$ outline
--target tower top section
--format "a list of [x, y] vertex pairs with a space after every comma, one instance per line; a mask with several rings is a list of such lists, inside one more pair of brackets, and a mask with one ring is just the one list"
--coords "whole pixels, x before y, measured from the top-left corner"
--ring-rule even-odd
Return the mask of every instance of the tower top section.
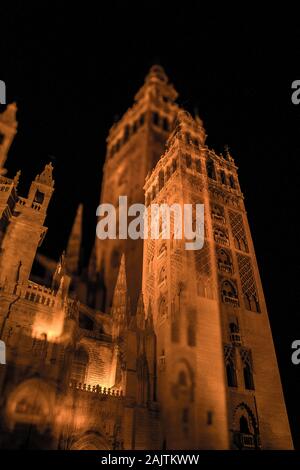
[[160, 96], [163, 98], [164, 102], [173, 102], [177, 99], [178, 94], [173, 86], [170, 82], [163, 68], [159, 65], [153, 65], [150, 70], [145, 79], [144, 85], [142, 87], [135, 96], [135, 101], [138, 101], [144, 98], [157, 98]]
[[199, 117], [193, 118], [189, 112], [185, 110], [180, 110], [177, 115], [175, 123], [174, 128], [168, 139], [167, 143], [167, 147], [170, 147], [176, 138], [186, 143], [186, 145], [192, 145], [197, 148], [205, 145], [206, 135], [202, 120]]
[[175, 101], [178, 95], [178, 94], [173, 86], [170, 82], [163, 68], [158, 65], [153, 65], [146, 76], [144, 83], [135, 96], [133, 106], [129, 108], [118, 122], [116, 122], [111, 128], [107, 140], [109, 147], [115, 145], [119, 148], [120, 144], [119, 139], [122, 139], [125, 132], [125, 141], [129, 132], [130, 131], [124, 129], [127, 126], [134, 126], [131, 133], [135, 133], [139, 126], [143, 124], [147, 112], [160, 111], [166, 115], [170, 115], [175, 116], [179, 108]]
[[5, 125], [11, 128], [16, 129], [18, 124], [16, 119], [17, 107], [16, 103], [14, 102], [9, 104], [8, 104], [4, 112], [0, 114], [0, 122]]
[[7, 158], [8, 152], [13, 141], [15, 135], [17, 131], [18, 124], [16, 119], [17, 107], [16, 103], [12, 103], [7, 105], [6, 109], [0, 115], [0, 175], [4, 175], [7, 171], [4, 167]]
[[42, 173], [36, 176], [35, 181], [39, 183], [47, 186], [52, 187], [54, 186], [53, 174], [53, 167], [51, 162], [48, 164], [46, 164], [44, 169]]

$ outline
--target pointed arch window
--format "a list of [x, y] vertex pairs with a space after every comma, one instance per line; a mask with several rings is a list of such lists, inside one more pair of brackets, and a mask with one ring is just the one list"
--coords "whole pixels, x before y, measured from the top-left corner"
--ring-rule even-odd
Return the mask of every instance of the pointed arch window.
[[191, 155], [187, 154], [185, 155], [186, 163], [187, 168], [191, 168], [192, 162]]
[[196, 159], [195, 163], [196, 169], [197, 172], [200, 173], [201, 173], [201, 163], [200, 159]]
[[154, 125], [158, 126], [159, 124], [159, 114], [157, 112], [153, 112], [152, 115], [152, 121]]
[[235, 189], [236, 185], [235, 186], [235, 181], [233, 175], [230, 175], [229, 178], [229, 184], [231, 188]]
[[244, 385], [246, 390], [254, 390], [253, 370], [252, 363], [251, 351], [246, 349], [241, 349], [240, 351], [242, 363], [243, 365], [243, 371]]
[[206, 163], [207, 176], [211, 179], [217, 180], [216, 179], [216, 174], [215, 167], [214, 163], [212, 159], [208, 159]]
[[222, 169], [220, 173], [221, 183], [225, 185], [227, 184], [226, 180], [226, 176], [224, 171]]
[[224, 350], [225, 362], [227, 381], [228, 386], [231, 387], [237, 387], [237, 380], [235, 362], [235, 351], [233, 347], [231, 346], [226, 345]]
[[234, 306], [238, 306], [239, 304], [236, 286], [235, 285], [234, 283], [228, 280], [225, 280], [222, 285], [222, 289], [221, 293], [223, 302], [226, 303], [232, 304]]
[[222, 248], [221, 248], [217, 250], [217, 257], [218, 267], [220, 271], [222, 271], [227, 272], [232, 274], [233, 272], [233, 267], [232, 260], [230, 252]]
[[187, 329], [187, 339], [188, 345], [192, 347], [195, 346], [196, 346], [196, 331], [195, 326], [190, 320]]
[[170, 129], [170, 127], [168, 119], [165, 117], [164, 119], [163, 117], [162, 126], [164, 131], [168, 132]]

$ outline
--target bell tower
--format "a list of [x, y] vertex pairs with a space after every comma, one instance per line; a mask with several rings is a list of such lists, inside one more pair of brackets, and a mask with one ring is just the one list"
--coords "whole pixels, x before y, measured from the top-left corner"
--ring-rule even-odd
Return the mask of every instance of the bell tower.
[[[178, 110], [178, 105], [174, 102], [178, 94], [170, 83], [162, 67], [156, 65], [152, 67], [142, 87], [135, 96], [134, 104], [111, 129], [107, 141], [107, 151], [103, 174], [101, 203], [112, 203], [118, 210], [119, 196], [127, 196], [129, 205], [135, 203], [144, 203], [144, 193], [143, 188], [146, 175], [156, 164], [164, 149], [165, 143], [168, 137]], [[97, 273], [104, 278], [99, 282], [104, 282], [106, 295], [102, 307], [109, 311], [111, 306], [113, 293], [119, 269], [121, 256], [124, 252], [126, 260], [126, 270], [129, 294], [133, 311], [136, 311], [139, 293], [141, 288], [143, 240], [120, 240], [117, 235], [117, 240], [96, 240]]]
[[42, 173], [36, 176], [30, 187], [27, 198], [16, 195], [15, 205], [7, 228], [3, 237], [0, 259], [0, 286], [9, 285], [13, 288], [17, 280], [20, 284], [28, 282], [37, 248], [41, 245], [47, 230], [44, 224], [50, 199], [54, 190], [54, 181], [52, 177], [52, 163], [46, 165]]
[[188, 113], [180, 111], [175, 128], [167, 143], [166, 150], [145, 183], [146, 206], [153, 204], [204, 204], [204, 245], [200, 250], [186, 251], [186, 240], [174, 237], [174, 215], [171, 213], [171, 235], [165, 239], [163, 225], [157, 239], [144, 239], [143, 292], [145, 304], [151, 306], [157, 342], [157, 389], [161, 412], [164, 441], [167, 449], [289, 449], [293, 447], [269, 321], [242, 193], [239, 185], [236, 165], [228, 150], [219, 156], [205, 145], [205, 131], [199, 118], [193, 119]]

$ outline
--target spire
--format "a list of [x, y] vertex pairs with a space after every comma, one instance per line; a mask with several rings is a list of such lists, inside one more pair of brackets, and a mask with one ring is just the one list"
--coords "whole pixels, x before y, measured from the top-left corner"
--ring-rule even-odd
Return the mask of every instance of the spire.
[[16, 116], [17, 108], [16, 103], [10, 103], [6, 108], [4, 112], [0, 114], [0, 175], [5, 175], [7, 170], [4, 167], [10, 147], [13, 141], [15, 135], [17, 131], [17, 127], [18, 123], [17, 124]]
[[162, 66], [158, 65], [153, 65], [148, 73], [145, 78], [144, 84], [135, 96], [136, 102], [146, 96], [151, 97], [157, 99], [158, 96], [162, 97], [166, 100], [173, 102], [177, 99], [178, 94], [173, 86], [169, 81], [167, 76]]
[[127, 293], [126, 271], [125, 268], [125, 256], [123, 253], [121, 260], [118, 276], [114, 291], [112, 302], [111, 314], [113, 318], [114, 322], [114, 331], [113, 336], [118, 336], [120, 331], [127, 325], [127, 321], [129, 316], [129, 299]]
[[127, 313], [127, 308], [128, 304], [127, 297], [127, 284], [126, 277], [125, 260], [125, 256], [126, 255], [122, 254], [117, 281], [115, 286], [112, 304], [112, 313], [120, 310], [120, 306], [124, 310], [123, 314]]
[[232, 156], [228, 145], [227, 144], [224, 146], [224, 150], [225, 154], [224, 158], [229, 161], [234, 163], [234, 160]]
[[145, 313], [144, 306], [143, 295], [141, 291], [139, 298], [137, 306], [136, 319], [137, 327], [141, 329], [144, 329], [145, 325]]
[[0, 122], [11, 128], [12, 128], [16, 129], [18, 124], [16, 119], [17, 107], [16, 103], [14, 102], [9, 104], [8, 104], [6, 108], [3, 113], [0, 114]]
[[64, 250], [57, 264], [56, 269], [53, 275], [52, 285], [52, 289], [59, 289], [61, 282], [61, 280], [66, 273], [66, 261], [65, 252]]
[[18, 170], [14, 178], [14, 182], [16, 187], [18, 186], [20, 177], [21, 175], [21, 170]]
[[162, 66], [158, 65], [153, 65], [150, 69], [150, 70], [146, 77], [145, 82], [148, 83], [155, 83], [159, 82], [168, 83], [168, 78]]
[[43, 184], [47, 186], [53, 187], [54, 186], [54, 182], [52, 174], [53, 172], [53, 167], [51, 162], [48, 164], [46, 164], [44, 169], [42, 173], [41, 174], [36, 176], [35, 181], [39, 183]]
[[125, 256], [123, 252], [121, 259], [118, 276], [115, 288], [114, 295], [114, 301], [117, 294], [117, 297], [123, 296], [125, 293], [127, 296], [127, 286], [126, 275], [125, 260]]
[[97, 270], [96, 261], [96, 243], [94, 243], [90, 256], [88, 264], [88, 277], [89, 281], [95, 281], [96, 279]]
[[66, 264], [68, 273], [73, 274], [77, 274], [79, 269], [81, 249], [82, 235], [83, 206], [84, 205], [80, 204], [77, 209], [77, 210], [73, 225], [69, 239], [66, 251], [67, 259]]
[[147, 314], [146, 325], [146, 329], [152, 331], [154, 328], [153, 317], [151, 303], [149, 299], [149, 301]]

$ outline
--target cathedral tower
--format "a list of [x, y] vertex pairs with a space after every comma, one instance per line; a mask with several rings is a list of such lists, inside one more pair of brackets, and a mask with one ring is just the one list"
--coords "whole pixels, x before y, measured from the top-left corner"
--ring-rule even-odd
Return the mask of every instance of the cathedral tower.
[[230, 154], [218, 155], [205, 146], [205, 135], [201, 121], [181, 111], [175, 129], [169, 139], [165, 151], [150, 176], [146, 179], [145, 190], [147, 208], [151, 204], [204, 204], [204, 219], [205, 239], [203, 248], [193, 251], [186, 250], [185, 241], [174, 238], [174, 215], [171, 213], [171, 237], [164, 239], [164, 231], [161, 227], [158, 240], [149, 238], [144, 241], [144, 259], [143, 292], [145, 304], [151, 306], [157, 338], [158, 396], [162, 414], [162, 429], [167, 449], [291, 449], [292, 444], [275, 352], [262, 288], [236, 167]]
[[2, 248], [0, 259], [0, 285], [9, 283], [13, 286], [17, 280], [20, 283], [26, 282], [29, 278], [37, 249], [41, 244], [44, 238], [47, 229], [44, 225], [47, 210], [54, 188], [54, 182], [52, 176], [52, 166], [50, 162], [45, 168], [41, 174], [36, 176], [35, 180], [31, 184], [27, 198], [19, 197], [16, 192], [17, 178], [14, 180], [7, 180], [7, 186], [10, 181], [11, 195], [10, 209], [12, 212], [8, 225], [3, 235]]
[[[118, 123], [114, 124], [110, 131], [107, 141], [107, 153], [103, 173], [101, 203], [111, 203], [118, 209], [119, 196], [128, 196], [128, 205], [144, 202], [144, 193], [143, 188], [146, 175], [154, 167], [163, 151], [168, 136], [178, 110], [178, 106], [175, 102], [177, 94], [173, 87], [169, 82], [161, 66], [153, 66], [146, 78], [143, 86], [136, 95], [133, 107], [128, 110]], [[113, 293], [119, 268], [122, 253], [126, 254], [126, 269], [129, 293], [133, 311], [136, 310], [139, 293], [141, 288], [142, 256], [143, 245], [141, 240], [120, 240], [117, 236], [117, 240], [96, 240], [97, 270], [103, 277], [106, 293], [104, 303], [107, 311], [111, 306]]]

